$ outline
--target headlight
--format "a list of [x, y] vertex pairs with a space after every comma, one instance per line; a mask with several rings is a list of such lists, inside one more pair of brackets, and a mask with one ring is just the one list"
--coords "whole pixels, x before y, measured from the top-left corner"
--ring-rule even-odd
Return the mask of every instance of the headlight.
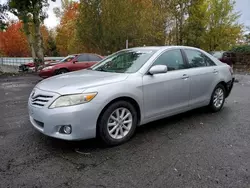
[[53, 66], [47, 66], [49, 67], [45, 67], [41, 70], [48, 70], [53, 68]]
[[86, 103], [92, 100], [97, 94], [96, 91], [95, 93], [79, 94], [68, 95], [62, 96], [56, 99], [49, 107], [50, 108], [52, 108], [63, 107], [76, 105]]

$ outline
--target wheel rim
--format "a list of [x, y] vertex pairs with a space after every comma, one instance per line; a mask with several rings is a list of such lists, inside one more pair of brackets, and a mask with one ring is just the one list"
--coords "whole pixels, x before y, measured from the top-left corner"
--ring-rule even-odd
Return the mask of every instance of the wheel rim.
[[108, 120], [107, 125], [108, 132], [110, 136], [114, 139], [121, 139], [125, 137], [130, 131], [132, 126], [133, 120], [133, 118], [131, 112], [126, 108], [119, 108], [112, 112]]
[[217, 88], [215, 91], [213, 99], [213, 103], [216, 108], [220, 108], [222, 106], [224, 98], [224, 92], [221, 88]]

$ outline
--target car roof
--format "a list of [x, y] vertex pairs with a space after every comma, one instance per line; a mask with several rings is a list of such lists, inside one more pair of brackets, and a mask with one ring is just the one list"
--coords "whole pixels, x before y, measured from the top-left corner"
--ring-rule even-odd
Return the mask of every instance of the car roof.
[[70, 54], [68, 55], [76, 56], [86, 54], [98, 55], [100, 54], [92, 53], [81, 53], [77, 54]]
[[150, 46], [138, 47], [130, 48], [128, 49], [141, 50], [159, 50], [172, 49], [176, 48], [181, 49], [179, 48], [184, 49], [193, 49], [202, 50], [194, 47], [186, 46], [176, 46], [172, 45], [174, 46]]

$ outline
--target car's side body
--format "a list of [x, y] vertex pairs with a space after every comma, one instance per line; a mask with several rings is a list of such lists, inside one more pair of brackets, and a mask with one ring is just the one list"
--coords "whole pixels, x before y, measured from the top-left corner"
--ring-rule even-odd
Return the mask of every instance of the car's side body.
[[[156, 120], [183, 112], [200, 107], [208, 105], [210, 101], [213, 90], [218, 83], [222, 83], [226, 85], [227, 83], [231, 82], [232, 78], [228, 66], [222, 63], [209, 54], [201, 50], [195, 48], [178, 46], [176, 47], [168, 47], [159, 51], [150, 58], [138, 72], [132, 75], [128, 74], [126, 79], [112, 84], [112, 87], [107, 91], [107, 85], [100, 86], [99, 84], [96, 88], [91, 87], [90, 89], [85, 91], [86, 92], [97, 90], [100, 95], [95, 98], [96, 102], [100, 96], [99, 102], [105, 101], [101, 107], [102, 109], [111, 102], [120, 98], [125, 97], [133, 99], [138, 105], [140, 109], [140, 125]], [[152, 75], [147, 74], [149, 69], [158, 57], [165, 52], [172, 50], [176, 50], [179, 49], [191, 49], [200, 51], [216, 62], [215, 66], [208, 67], [192, 68], [174, 71], [170, 71], [166, 74]], [[115, 90], [120, 92], [114, 94], [114, 90], [111, 88], [115, 88]], [[182, 78], [186, 74], [189, 78]], [[189, 96], [192, 99], [187, 103]], [[161, 84], [157, 84], [158, 81]], [[131, 88], [135, 88], [132, 91]], [[168, 87], [163, 87], [164, 85]], [[161, 95], [163, 93], [166, 95]], [[166, 102], [166, 97], [168, 98]]]
[[[85, 70], [53, 77], [38, 84], [35, 89], [38, 95], [47, 95], [51, 92], [53, 97], [43, 106], [33, 106], [34, 100], [31, 96], [29, 100], [29, 105], [31, 121], [35, 128], [47, 135], [68, 140], [78, 140], [92, 138], [96, 136], [98, 120], [101, 115], [109, 105], [115, 101], [122, 100], [126, 100], [133, 104], [137, 111], [138, 115], [138, 125], [140, 125], [156, 120], [170, 116], [203, 106], [209, 105], [214, 88], [219, 84], [224, 84], [228, 96], [231, 90], [233, 81], [232, 73], [229, 66], [221, 62], [209, 54], [199, 49], [190, 47], [178, 46], [170, 46], [166, 47], [147, 47], [148, 50], [157, 50], [136, 73], [114, 73]], [[98, 93], [94, 99], [88, 103], [78, 105], [52, 109], [48, 109], [51, 104], [57, 97], [74, 93], [90, 93], [94, 91]], [[157, 74], [153, 75], [149, 74], [149, 70], [156, 62], [162, 56], [171, 51], [177, 52], [179, 60], [184, 68], [177, 70], [170, 70], [164, 74]], [[73, 124], [75, 131], [69, 135], [59, 134], [56, 129], [50, 126], [46, 126], [46, 124], [50, 125]], [[36, 123], [34, 119], [43, 122], [43, 129]], [[196, 63], [191, 66], [190, 61], [190, 56], [195, 56], [192, 60]], [[191, 67], [198, 66], [202, 62], [206, 64], [200, 67]], [[49, 114], [54, 118], [47, 118]], [[198, 59], [204, 57], [205, 60]], [[194, 55], [196, 54], [200, 55], [200, 57]]]

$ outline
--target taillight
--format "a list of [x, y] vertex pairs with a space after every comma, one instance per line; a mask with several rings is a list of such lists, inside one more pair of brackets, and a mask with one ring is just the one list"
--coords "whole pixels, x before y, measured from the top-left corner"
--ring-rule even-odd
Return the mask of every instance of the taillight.
[[229, 68], [229, 70], [231, 74], [232, 76], [233, 74], [233, 69], [230, 65]]

